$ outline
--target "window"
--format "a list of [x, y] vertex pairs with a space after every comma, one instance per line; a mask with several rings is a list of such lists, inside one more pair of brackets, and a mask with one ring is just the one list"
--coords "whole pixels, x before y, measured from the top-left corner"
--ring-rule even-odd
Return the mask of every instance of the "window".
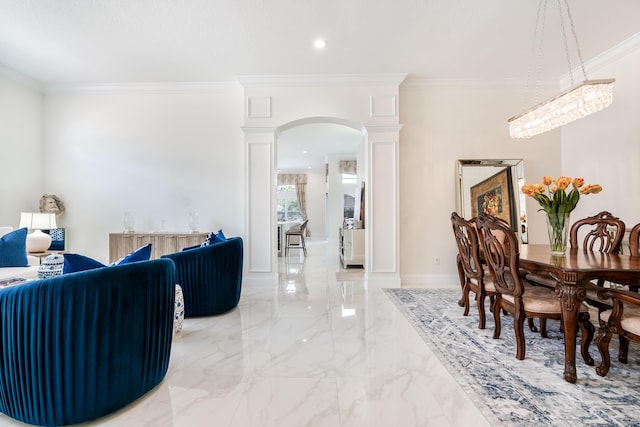
[[302, 219], [294, 185], [282, 185], [278, 186], [277, 195], [277, 220], [280, 221], [301, 220]]
[[343, 173], [341, 175], [343, 184], [356, 184], [357, 182], [357, 175], [353, 174]]

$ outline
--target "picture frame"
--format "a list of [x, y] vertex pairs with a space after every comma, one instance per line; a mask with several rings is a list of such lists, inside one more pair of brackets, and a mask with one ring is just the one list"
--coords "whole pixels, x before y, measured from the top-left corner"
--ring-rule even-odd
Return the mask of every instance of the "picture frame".
[[470, 188], [471, 198], [472, 216], [475, 217], [481, 212], [495, 216], [504, 220], [513, 228], [517, 222], [516, 214], [517, 215], [513, 189], [513, 184], [510, 167], [502, 170]]

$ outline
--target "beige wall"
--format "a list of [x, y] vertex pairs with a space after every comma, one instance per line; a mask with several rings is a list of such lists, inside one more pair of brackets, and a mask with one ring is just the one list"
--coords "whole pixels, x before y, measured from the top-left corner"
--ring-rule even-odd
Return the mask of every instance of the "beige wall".
[[[404, 285], [431, 285], [456, 283], [455, 255], [456, 249], [449, 220], [451, 212], [456, 209], [455, 162], [460, 158], [510, 159], [521, 158], [525, 160], [525, 179], [537, 181], [545, 174], [556, 175], [560, 172], [560, 131], [553, 131], [529, 140], [512, 140], [508, 133], [507, 119], [522, 110], [523, 89], [519, 86], [499, 86], [460, 84], [413, 84], [409, 83], [402, 84], [400, 95], [402, 128], [400, 143], [400, 209], [402, 280]], [[535, 206], [528, 205], [531, 243], [543, 242], [545, 237], [544, 218], [537, 218]], [[546, 88], [551, 94], [556, 88]]]

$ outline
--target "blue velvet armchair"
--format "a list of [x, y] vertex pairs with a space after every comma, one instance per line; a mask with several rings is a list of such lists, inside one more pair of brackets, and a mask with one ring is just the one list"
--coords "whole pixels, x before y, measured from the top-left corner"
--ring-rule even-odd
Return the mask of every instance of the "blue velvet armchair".
[[231, 237], [224, 241], [211, 244], [207, 246], [191, 248], [180, 252], [161, 256], [172, 260], [176, 265], [177, 282], [182, 288], [184, 299], [185, 318], [220, 314], [235, 308], [239, 302], [241, 291], [243, 263], [243, 240], [239, 237]]
[[113, 412], [139, 398], [160, 383], [167, 372], [171, 349], [174, 305], [175, 267], [170, 260], [154, 260], [91, 270], [30, 282], [0, 290], [0, 412], [29, 424], [52, 426], [81, 423]]

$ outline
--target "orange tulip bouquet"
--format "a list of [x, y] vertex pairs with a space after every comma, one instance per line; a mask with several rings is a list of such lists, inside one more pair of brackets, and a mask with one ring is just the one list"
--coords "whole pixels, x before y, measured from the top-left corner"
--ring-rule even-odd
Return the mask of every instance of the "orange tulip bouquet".
[[556, 255], [564, 255], [567, 245], [567, 238], [569, 226], [569, 214], [576, 207], [581, 195], [596, 194], [602, 191], [602, 187], [597, 184], [584, 186], [584, 178], [573, 178], [563, 176], [553, 179], [549, 176], [544, 176], [541, 183], [533, 184], [525, 184], [521, 189], [523, 193], [535, 199], [546, 213], [550, 241], [552, 253]]

